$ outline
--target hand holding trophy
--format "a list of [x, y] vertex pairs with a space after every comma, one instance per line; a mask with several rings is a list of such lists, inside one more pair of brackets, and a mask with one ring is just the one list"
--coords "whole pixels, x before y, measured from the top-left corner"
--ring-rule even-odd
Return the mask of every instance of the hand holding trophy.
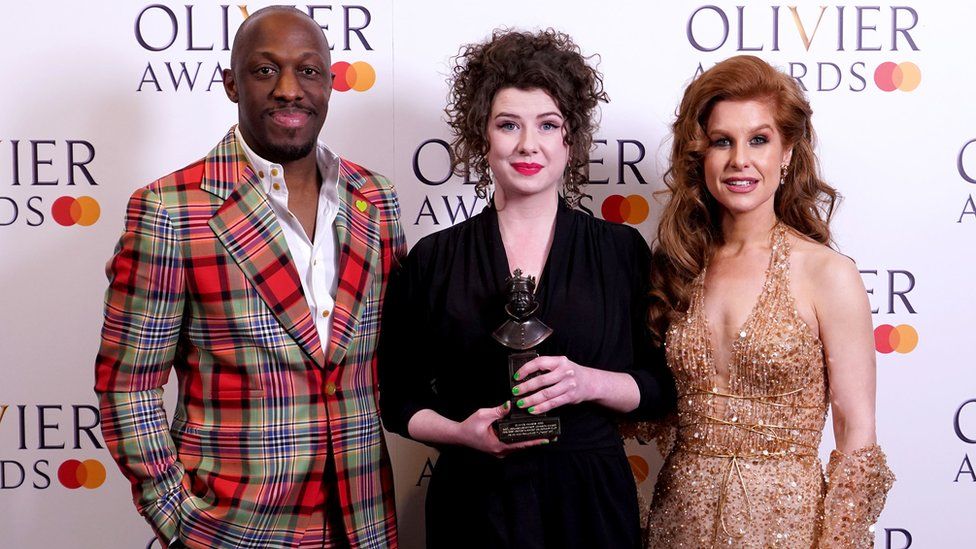
[[[523, 275], [520, 269], [516, 269], [506, 281], [508, 294], [508, 300], [505, 310], [509, 318], [492, 333], [494, 339], [512, 351], [508, 357], [508, 377], [510, 389], [516, 386], [515, 374], [524, 364], [539, 356], [534, 349], [553, 333], [552, 329], [534, 316], [539, 307], [534, 295], [536, 278]], [[514, 396], [510, 403], [511, 412], [509, 416], [497, 422], [498, 437], [502, 442], [511, 443], [537, 439], [552, 439], [560, 435], [560, 419], [546, 414], [532, 414], [518, 407]]]

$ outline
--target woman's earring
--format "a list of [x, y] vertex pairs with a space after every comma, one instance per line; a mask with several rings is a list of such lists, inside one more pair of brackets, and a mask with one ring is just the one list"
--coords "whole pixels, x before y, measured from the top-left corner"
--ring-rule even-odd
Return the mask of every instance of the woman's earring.
[[785, 179], [788, 172], [789, 166], [785, 163], [781, 165], [781, 177], [780, 186], [785, 185]]

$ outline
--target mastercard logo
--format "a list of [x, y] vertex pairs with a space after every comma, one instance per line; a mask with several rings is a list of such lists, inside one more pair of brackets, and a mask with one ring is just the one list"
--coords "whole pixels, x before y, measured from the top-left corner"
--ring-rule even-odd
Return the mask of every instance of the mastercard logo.
[[101, 486], [104, 482], [106, 478], [106, 471], [103, 465], [99, 461], [92, 459], [81, 461], [72, 459], [64, 462], [58, 469], [58, 479], [64, 487], [73, 490], [83, 487], [87, 489], [95, 489]]
[[916, 348], [919, 338], [917, 331], [912, 326], [905, 324], [895, 326], [884, 324], [875, 328], [874, 333], [876, 348], [878, 352], [885, 354], [896, 352], [904, 354], [912, 352]]
[[646, 220], [649, 214], [649, 206], [647, 200], [643, 197], [637, 194], [628, 196], [616, 195], [608, 196], [603, 202], [601, 210], [602, 215], [605, 220], [617, 223], [627, 223], [633, 225], [639, 224]]
[[921, 72], [919, 68], [915, 63], [905, 62], [898, 64], [891, 62], [885, 62], [878, 66], [874, 74], [874, 80], [879, 89], [886, 92], [890, 92], [897, 89], [901, 91], [910, 92], [916, 89], [919, 85], [921, 81]]
[[643, 483], [648, 478], [650, 469], [648, 462], [642, 457], [638, 455], [629, 455], [627, 459], [630, 465], [633, 474], [638, 484]]
[[54, 221], [63, 226], [70, 226], [74, 225], [89, 226], [94, 224], [100, 218], [100, 207], [98, 202], [94, 198], [87, 196], [77, 197], [63, 196], [55, 200], [52, 205], [51, 212]]
[[351, 90], [362, 92], [370, 89], [375, 83], [376, 79], [376, 74], [374, 68], [368, 63], [361, 61], [350, 64], [346, 62], [343, 61], [334, 63], [331, 67], [333, 77], [333, 89], [340, 92], [345, 92]]

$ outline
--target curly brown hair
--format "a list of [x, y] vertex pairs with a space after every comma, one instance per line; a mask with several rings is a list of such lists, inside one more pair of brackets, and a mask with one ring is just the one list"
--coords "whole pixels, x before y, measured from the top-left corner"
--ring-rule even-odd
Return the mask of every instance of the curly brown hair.
[[582, 196], [581, 186], [588, 181], [589, 155], [593, 142], [593, 134], [598, 124], [596, 117], [598, 101], [608, 102], [609, 98], [603, 89], [602, 75], [587, 62], [580, 49], [567, 34], [548, 29], [534, 33], [497, 28], [487, 42], [463, 45], [454, 60], [454, 66], [449, 80], [450, 92], [445, 112], [454, 137], [452, 141], [452, 170], [459, 176], [465, 177], [469, 169], [477, 175], [476, 195], [485, 199], [491, 180], [487, 155], [489, 149], [488, 124], [493, 99], [498, 91], [505, 88], [514, 88], [523, 90], [542, 89], [553, 99], [566, 121], [564, 143], [569, 147], [569, 159], [563, 183], [563, 195], [568, 204], [575, 207]]
[[812, 109], [795, 79], [777, 70], [758, 57], [742, 55], [729, 58], [704, 72], [686, 88], [672, 128], [673, 140], [669, 167], [664, 178], [667, 189], [659, 191], [667, 200], [658, 229], [653, 258], [651, 302], [648, 321], [656, 342], [661, 343], [668, 325], [677, 315], [686, 312], [689, 307], [691, 282], [701, 273], [706, 261], [723, 241], [720, 223], [720, 207], [706, 188], [704, 180], [704, 157], [709, 144], [706, 132], [709, 117], [715, 104], [724, 100], [765, 100], [773, 107], [775, 121], [787, 147], [793, 147], [793, 153], [784, 182], [775, 193], [774, 208], [776, 218], [799, 234], [825, 245], [831, 245], [829, 223], [840, 195], [821, 178], [815, 150], [815, 136], [811, 121]]

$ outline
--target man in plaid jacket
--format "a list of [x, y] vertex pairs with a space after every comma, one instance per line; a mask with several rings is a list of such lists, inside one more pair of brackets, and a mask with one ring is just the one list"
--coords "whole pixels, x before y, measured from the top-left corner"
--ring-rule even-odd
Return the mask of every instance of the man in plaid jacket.
[[[135, 503], [163, 544], [172, 547], [397, 547], [392, 475], [378, 415], [374, 352], [387, 273], [405, 252], [395, 191], [386, 179], [334, 155], [316, 140], [325, 120], [331, 88], [329, 48], [319, 26], [296, 9], [274, 7], [253, 13], [238, 30], [224, 82], [228, 97], [238, 105], [239, 123], [205, 158], [136, 191], [128, 203], [124, 233], [108, 266], [109, 285], [96, 376], [104, 438], [118, 465], [132, 483]], [[177, 371], [179, 394], [172, 424], [167, 421], [161, 397], [172, 367]]]

